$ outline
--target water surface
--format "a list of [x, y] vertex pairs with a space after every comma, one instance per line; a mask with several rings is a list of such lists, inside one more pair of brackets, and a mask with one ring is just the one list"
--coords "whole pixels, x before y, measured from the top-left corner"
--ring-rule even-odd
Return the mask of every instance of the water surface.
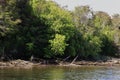
[[120, 67], [66, 67], [50, 66], [45, 66], [47, 67], [43, 66], [45, 67], [40, 67], [29, 69], [20, 69], [10, 68], [0, 69], [0, 80], [120, 80]]

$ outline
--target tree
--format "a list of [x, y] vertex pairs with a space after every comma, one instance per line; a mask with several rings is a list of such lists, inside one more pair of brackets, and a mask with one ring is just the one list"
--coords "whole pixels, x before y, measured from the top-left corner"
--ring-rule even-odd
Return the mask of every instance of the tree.
[[74, 22], [76, 26], [76, 30], [74, 30], [78, 33], [73, 36], [76, 36], [76, 38], [74, 38], [74, 48], [76, 49], [72, 49], [76, 51], [73, 51], [77, 53], [75, 54], [80, 54], [78, 55], [86, 58], [88, 58], [90, 56], [95, 56], [99, 54], [101, 52], [102, 42], [98, 36], [96, 35], [94, 35], [94, 33], [96, 30], [95, 26], [94, 25], [94, 21], [93, 23], [94, 19], [94, 15], [92, 10], [87, 6], [78, 6], [80, 7], [76, 7], [74, 13], [73, 11], [73, 16]]
[[[109, 27], [111, 24], [111, 17], [109, 16], [110, 15], [105, 12], [99, 11], [97, 12], [96, 12], [94, 16], [95, 16], [95, 21], [97, 21], [99, 22], [99, 28], [100, 26], [103, 27], [108, 25]], [[94, 22], [96, 23], [98, 22]], [[97, 24], [96, 26], [98, 26]]]
[[115, 32], [114, 39], [115, 42], [118, 46], [120, 43], [120, 31], [119, 33], [120, 29], [120, 15], [118, 14], [114, 14], [112, 17], [112, 26], [114, 27], [112, 27]]
[[8, 0], [1, 0], [0, 3], [1, 4], [0, 7], [0, 44], [3, 44], [1, 45], [0, 46], [0, 50], [2, 58], [3, 56], [4, 58], [6, 53], [7, 55], [8, 50], [10, 47], [11, 43], [9, 42], [13, 41], [11, 39], [8, 43], [8, 41], [11, 37], [11, 33], [12, 35], [15, 31], [18, 23], [19, 24], [21, 21], [19, 18], [18, 14], [17, 13], [17, 9], [13, 6], [17, 5], [14, 3], [17, 1], [13, 0], [14, 1]]
[[[44, 24], [45, 28], [44, 27], [45, 32], [40, 32], [42, 33], [37, 35], [41, 36], [44, 35], [45, 37], [43, 39], [45, 42], [45, 43], [41, 42], [40, 44], [39, 42], [39, 46], [41, 44], [45, 45], [46, 44], [46, 46], [42, 46], [42, 47], [43, 52], [41, 53], [45, 53], [42, 55], [47, 56], [51, 57], [50, 56], [58, 55], [61, 54], [59, 55], [63, 54], [66, 47], [64, 44], [68, 44], [66, 42], [68, 41], [71, 36], [73, 36], [73, 34], [74, 34], [72, 30], [73, 28], [72, 18], [70, 12], [69, 12], [66, 10], [59, 7], [60, 6], [55, 3], [56, 2], [50, 1], [46, 1], [42, 0], [44, 1], [34, 0], [30, 0], [30, 2], [29, 3], [32, 9], [32, 10], [31, 14], [35, 16], [38, 20], [40, 20], [41, 23]], [[60, 36], [63, 41], [61, 42], [60, 42], [64, 47], [56, 46], [58, 45], [60, 44], [54, 44], [54, 42], [57, 42], [57, 39], [59, 43], [59, 39], [57, 38], [60, 38]], [[39, 37], [38, 39], [42, 39], [42, 38]], [[53, 52], [53, 54], [49, 53], [52, 52]], [[42, 24], [38, 25], [41, 26], [41, 25]], [[57, 49], [57, 50], [54, 49], [58, 48]], [[38, 24], [37, 22], [36, 24]], [[56, 53], [57, 51], [57, 54]]]
[[65, 36], [64, 35], [56, 34], [54, 39], [52, 40], [50, 40], [51, 45], [50, 46], [52, 51], [56, 56], [58, 54], [63, 55], [66, 47], [68, 44], [66, 44], [65, 40]]
[[112, 19], [111, 18], [107, 13], [103, 12], [98, 12], [95, 14], [94, 21], [94, 25], [96, 29], [96, 32], [95, 30], [94, 35], [100, 36], [98, 37], [101, 39], [102, 43], [102, 48], [101, 46], [102, 52], [100, 54], [108, 56], [112, 56], [116, 54], [117, 52], [117, 48], [115, 44], [114, 39], [115, 31], [112, 26]]

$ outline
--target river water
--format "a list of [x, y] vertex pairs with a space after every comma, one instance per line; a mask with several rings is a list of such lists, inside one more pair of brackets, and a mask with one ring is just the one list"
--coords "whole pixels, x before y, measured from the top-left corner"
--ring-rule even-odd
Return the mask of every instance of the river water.
[[45, 66], [41, 67], [38, 67], [30, 69], [22, 69], [8, 68], [0, 69], [0, 80], [120, 80], [120, 67], [108, 67], [110, 66], [104, 67], [66, 67], [50, 66]]

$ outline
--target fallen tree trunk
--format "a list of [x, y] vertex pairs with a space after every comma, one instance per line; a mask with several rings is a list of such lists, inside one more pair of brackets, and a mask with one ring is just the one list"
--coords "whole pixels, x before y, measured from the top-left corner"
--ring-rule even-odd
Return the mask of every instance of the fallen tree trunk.
[[71, 57], [72, 56], [69, 56], [67, 57], [60, 62], [59, 64], [61, 64]]
[[70, 58], [72, 56], [69, 56], [64, 59], [63, 58], [63, 62]]
[[70, 64], [73, 64], [77, 59], [79, 55], [77, 55]]

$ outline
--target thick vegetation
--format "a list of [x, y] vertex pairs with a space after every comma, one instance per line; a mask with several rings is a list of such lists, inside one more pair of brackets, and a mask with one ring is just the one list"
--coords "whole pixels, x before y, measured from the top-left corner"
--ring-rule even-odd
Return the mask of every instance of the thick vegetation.
[[120, 16], [119, 14], [115, 14], [115, 15], [111, 17], [106, 13], [101, 11], [95, 12], [90, 9], [89, 6], [80, 6], [76, 7], [74, 11], [69, 11], [63, 8], [62, 8], [56, 3], [52, 1], [42, 0], [0, 0], [0, 55], [1, 59], [26, 59], [28, 60], [32, 56], [40, 58], [50, 58], [48, 59], [64, 58], [70, 55], [72, 59], [76, 56], [80, 59], [101, 59], [102, 56], [115, 56], [119, 57], [119, 53], [120, 33], [120, 26], [119, 28], [120, 22]]

